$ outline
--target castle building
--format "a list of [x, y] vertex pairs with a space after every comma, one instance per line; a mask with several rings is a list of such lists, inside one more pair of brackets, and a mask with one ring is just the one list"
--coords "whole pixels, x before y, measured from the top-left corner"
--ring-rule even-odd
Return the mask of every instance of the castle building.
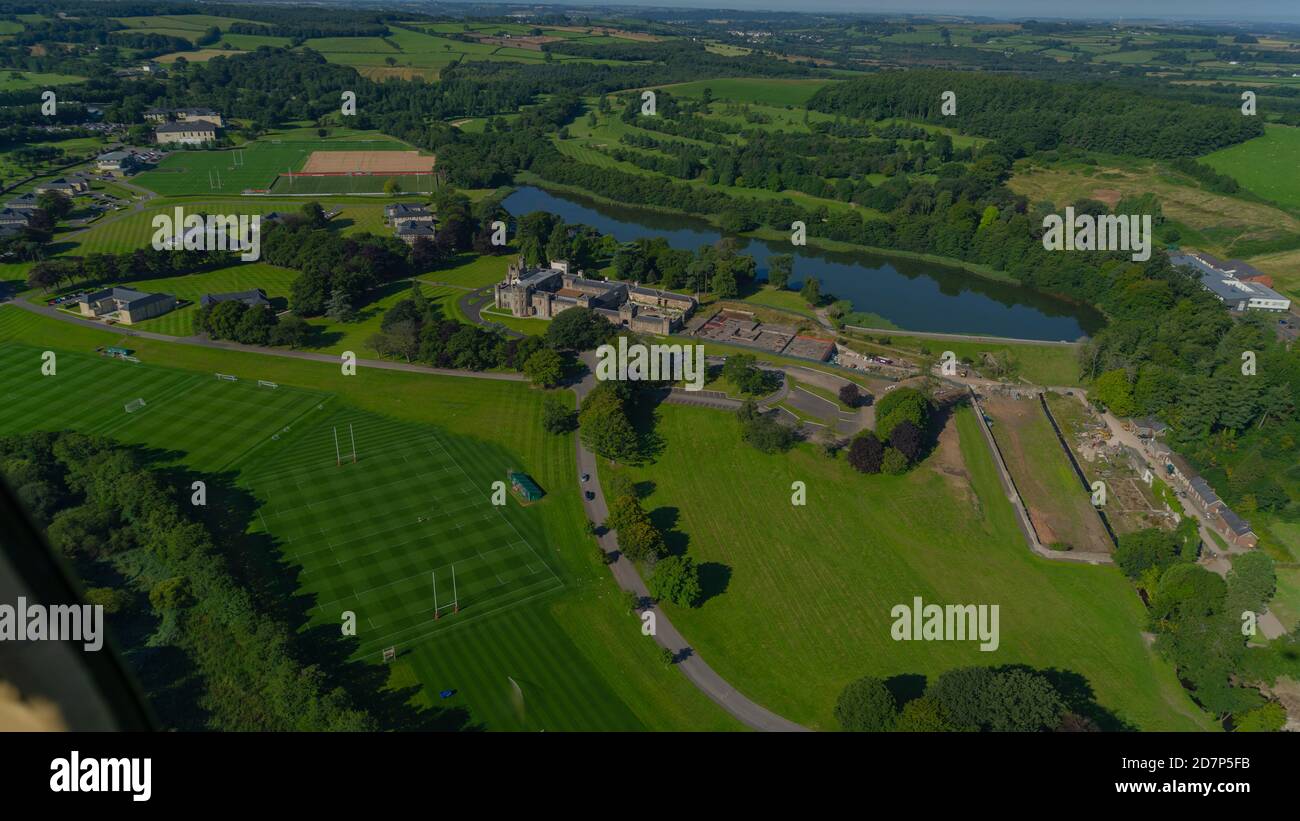
[[691, 296], [621, 282], [590, 279], [583, 276], [581, 271], [574, 272], [566, 260], [551, 261], [548, 267], [527, 268], [520, 260], [509, 265], [506, 278], [495, 286], [495, 304], [498, 309], [509, 310], [513, 316], [550, 319], [568, 308], [586, 307], [604, 316], [611, 322], [636, 332], [666, 335], [679, 330], [697, 307], [697, 301]]

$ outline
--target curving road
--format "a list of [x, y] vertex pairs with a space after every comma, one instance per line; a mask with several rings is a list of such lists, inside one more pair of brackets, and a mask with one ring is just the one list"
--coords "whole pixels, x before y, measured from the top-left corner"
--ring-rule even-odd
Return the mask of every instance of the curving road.
[[[675, 653], [677, 667], [702, 692], [743, 724], [755, 730], [785, 732], [809, 731], [805, 727], [785, 719], [749, 699], [727, 682], [699, 657], [658, 606], [651, 603], [646, 609], [654, 612], [656, 619], [656, 643]], [[33, 305], [20, 296], [10, 303], [24, 310], [74, 324], [105, 330], [119, 330], [128, 336], [190, 346], [230, 350], [337, 364], [339, 356], [251, 346], [199, 337], [176, 337], [151, 332], [127, 330], [121, 326], [109, 327], [100, 322], [75, 317], [48, 306]], [[600, 546], [607, 553], [618, 557], [609, 566], [620, 588], [634, 593], [646, 602], [651, 601], [650, 593], [632, 562], [621, 555], [615, 533], [607, 531], [599, 537]], [[583, 501], [586, 514], [592, 522], [603, 522], [609, 515], [598, 477], [597, 457], [584, 447], [579, 436], [575, 436], [578, 472], [591, 474], [590, 486], [594, 499]], [[509, 381], [526, 381], [521, 374], [450, 370], [383, 360], [359, 360], [359, 366], [390, 370]], [[574, 389], [580, 402], [595, 385], [593, 353], [584, 356], [589, 372]]]
[[[801, 732], [809, 729], [776, 714], [749, 699], [720, 676], [696, 653], [672, 624], [667, 615], [654, 603], [638, 608], [638, 612], [652, 611], [655, 615], [655, 642], [673, 653], [679, 670], [702, 692], [743, 724], [755, 730], [779, 732]], [[652, 602], [649, 591], [632, 561], [621, 554], [615, 532], [607, 530], [598, 537], [601, 550], [616, 557], [609, 566], [620, 588], [633, 593], [644, 602]], [[598, 523], [607, 520], [608, 510], [598, 476], [598, 458], [584, 446], [580, 436], [575, 436], [578, 474], [590, 474], [589, 486], [593, 499], [582, 498], [585, 510], [590, 521]], [[595, 356], [589, 352], [582, 357], [589, 371], [574, 388], [580, 402], [595, 386]]]

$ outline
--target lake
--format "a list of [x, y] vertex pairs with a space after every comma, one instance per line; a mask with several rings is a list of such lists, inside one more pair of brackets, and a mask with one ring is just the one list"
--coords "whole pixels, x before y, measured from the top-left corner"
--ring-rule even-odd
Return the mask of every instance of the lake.
[[[859, 252], [836, 252], [735, 236], [745, 254], [755, 257], [760, 277], [765, 277], [769, 255], [787, 253], [794, 255], [793, 289], [798, 289], [806, 275], [818, 278], [822, 293], [851, 301], [856, 310], [873, 313], [906, 330], [982, 335], [1042, 340], [1073, 341], [1102, 327], [1104, 319], [1096, 310], [1019, 286], [982, 278], [961, 269], [912, 259]], [[503, 204], [516, 217], [535, 211], [546, 211], [562, 217], [567, 223], [582, 223], [622, 241], [662, 236], [673, 248], [695, 251], [699, 246], [716, 242], [725, 235], [701, 219], [599, 203], [575, 195], [553, 193], [528, 185], [512, 193]]]

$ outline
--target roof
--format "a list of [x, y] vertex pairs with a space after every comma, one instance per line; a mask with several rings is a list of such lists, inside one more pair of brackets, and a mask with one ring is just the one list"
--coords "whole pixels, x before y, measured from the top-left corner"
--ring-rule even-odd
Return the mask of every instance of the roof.
[[426, 223], [420, 223], [404, 222], [397, 227], [396, 232], [399, 235], [433, 236], [435, 233], [434, 228]]
[[125, 303], [124, 308], [128, 310], [146, 306], [153, 303], [175, 298], [170, 295], [162, 293], [148, 293], [137, 291], [133, 289], [119, 286], [105, 289], [84, 296], [78, 301], [84, 303], [95, 302], [110, 298]]
[[539, 498], [544, 495], [540, 487], [535, 483], [531, 477], [526, 474], [515, 471], [509, 471], [508, 477], [512, 484], [517, 485], [526, 498], [533, 499]]
[[179, 133], [201, 131], [209, 131], [215, 134], [217, 128], [214, 124], [204, 121], [196, 121], [194, 122], [184, 122], [168, 123], [161, 125], [156, 128], [156, 133]]
[[263, 289], [258, 288], [244, 291], [213, 294], [204, 294], [200, 299], [200, 305], [204, 307], [210, 305], [228, 301], [239, 301], [249, 306], [270, 303]]
[[1201, 476], [1197, 476], [1189, 480], [1189, 489], [1203, 500], [1208, 506], [1220, 501], [1219, 497], [1205, 480]]
[[432, 214], [426, 206], [417, 204], [398, 203], [385, 206], [385, 215], [389, 217], [398, 216], [428, 216]]
[[694, 302], [694, 298], [688, 295], [634, 285], [629, 287], [629, 292], [673, 301], [684, 302]]
[[1149, 416], [1135, 419], [1133, 419], [1135, 426], [1143, 428], [1148, 428], [1157, 433], [1167, 430], [1167, 425], [1154, 417]]
[[101, 162], [114, 161], [120, 161], [128, 158], [132, 158], [134, 155], [129, 152], [121, 151], [113, 151], [102, 154], [97, 157], [97, 161]]
[[1248, 522], [1242, 519], [1230, 509], [1225, 506], [1219, 510], [1219, 515], [1227, 527], [1235, 534], [1241, 536], [1252, 532], [1252, 529]]

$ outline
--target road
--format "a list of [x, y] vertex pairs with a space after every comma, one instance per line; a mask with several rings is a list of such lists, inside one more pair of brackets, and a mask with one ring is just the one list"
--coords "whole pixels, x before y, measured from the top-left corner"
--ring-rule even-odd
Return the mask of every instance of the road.
[[[809, 730], [776, 714], [747, 698], [715, 672], [691, 647], [658, 605], [651, 603], [638, 609], [638, 613], [654, 612], [656, 631], [654, 639], [658, 645], [671, 651], [677, 660], [675, 666], [702, 692], [743, 724], [755, 730], [779, 732], [798, 732]], [[609, 567], [620, 588], [633, 593], [643, 602], [652, 602], [649, 591], [632, 561], [622, 555], [614, 531], [606, 531], [599, 536], [600, 547], [605, 553], [616, 557]], [[591, 479], [581, 488], [592, 493], [593, 499], [582, 498], [586, 514], [590, 522], [601, 523], [608, 518], [608, 509], [598, 477], [598, 458], [583, 445], [581, 437], [576, 436], [577, 472], [589, 474]], [[574, 388], [580, 402], [595, 386], [595, 356], [589, 353], [582, 357], [589, 371]], [[635, 628], [629, 625], [629, 634]]]
[[[25, 295], [19, 295], [11, 303], [18, 308], [73, 324], [121, 333], [129, 337], [204, 348], [227, 350], [293, 359], [321, 362], [339, 365], [342, 359], [338, 355], [255, 346], [194, 336], [178, 337], [151, 332], [134, 330], [122, 325], [108, 326], [102, 322], [75, 317], [52, 307], [32, 304], [25, 299]], [[513, 373], [481, 372], [439, 368], [384, 360], [356, 359], [358, 368], [369, 368], [416, 373], [508, 381], [528, 381], [523, 374]]]
[[[789, 721], [748, 699], [720, 676], [698, 656], [658, 606], [652, 604], [647, 608], [656, 614], [656, 643], [673, 652], [678, 661], [676, 665], [689, 680], [708, 697], [749, 728], [765, 731], [807, 731], [805, 727]], [[339, 364], [340, 358], [334, 355], [258, 347], [197, 337], [175, 337], [146, 331], [131, 331], [120, 326], [109, 327], [100, 322], [74, 317], [50, 307], [33, 305], [20, 296], [11, 303], [24, 310], [70, 323], [105, 330], [116, 330], [132, 337], [190, 346], [246, 352], [279, 357]], [[650, 601], [649, 591], [631, 561], [621, 555], [615, 533], [606, 531], [599, 540], [604, 552], [618, 556], [610, 568], [619, 587], [634, 593], [646, 602]], [[521, 374], [450, 370], [390, 361], [358, 359], [358, 367], [505, 381], [527, 381]], [[580, 437], [575, 436], [579, 472], [591, 474], [589, 487], [595, 498], [591, 500], [583, 499], [586, 514], [591, 521], [599, 523], [607, 519], [608, 511], [599, 482], [597, 458], [584, 447]], [[588, 373], [575, 389], [580, 401], [594, 386], [594, 354], [587, 354]]]

